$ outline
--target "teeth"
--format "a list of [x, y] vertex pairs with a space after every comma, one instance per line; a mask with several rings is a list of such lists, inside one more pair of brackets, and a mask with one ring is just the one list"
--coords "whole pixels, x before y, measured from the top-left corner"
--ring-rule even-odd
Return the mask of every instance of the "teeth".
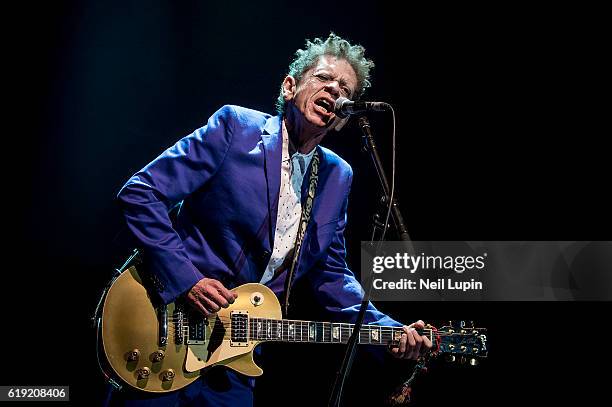
[[331, 111], [331, 104], [328, 100], [322, 99], [321, 98], [318, 102], [319, 105], [324, 108], [329, 112]]

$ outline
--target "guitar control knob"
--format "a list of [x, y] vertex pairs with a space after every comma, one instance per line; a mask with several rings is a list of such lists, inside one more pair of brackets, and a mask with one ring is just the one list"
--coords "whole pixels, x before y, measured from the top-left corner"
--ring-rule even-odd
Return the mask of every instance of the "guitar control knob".
[[127, 361], [131, 362], [138, 361], [140, 355], [140, 351], [137, 349], [135, 349], [127, 353], [126, 357]]
[[264, 298], [263, 294], [259, 292], [256, 292], [251, 294], [250, 300], [253, 305], [256, 306], [262, 305]]
[[175, 375], [175, 373], [173, 369], [168, 369], [164, 371], [161, 376], [163, 382], [164, 381], [171, 381], [174, 379]]
[[142, 367], [144, 368], [141, 368], [136, 371], [138, 379], [147, 379], [150, 375], [151, 371], [150, 368], [146, 367]]
[[160, 350], [153, 352], [151, 355], [151, 360], [155, 363], [161, 362], [164, 358], [165, 355], [163, 351], [161, 350]]

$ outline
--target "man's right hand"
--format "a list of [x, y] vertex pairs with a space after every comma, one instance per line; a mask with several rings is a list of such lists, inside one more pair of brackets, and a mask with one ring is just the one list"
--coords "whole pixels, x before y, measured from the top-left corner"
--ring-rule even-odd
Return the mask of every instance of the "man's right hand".
[[226, 308], [237, 299], [237, 294], [230, 291], [219, 281], [215, 279], [203, 278], [191, 288], [187, 295], [188, 302], [197, 310], [207, 317], [219, 311], [221, 307]]

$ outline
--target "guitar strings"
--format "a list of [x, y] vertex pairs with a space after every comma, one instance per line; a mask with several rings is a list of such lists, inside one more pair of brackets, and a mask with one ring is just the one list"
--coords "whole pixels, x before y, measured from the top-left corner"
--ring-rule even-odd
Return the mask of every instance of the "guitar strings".
[[[287, 324], [291, 323], [296, 324], [322, 324], [325, 328], [333, 324], [335, 328], [340, 326], [344, 329], [347, 328], [341, 325], [355, 325], [350, 323], [332, 322], [307, 321], [303, 320], [268, 319], [263, 318], [248, 318], [249, 323], [261, 322], [266, 323], [274, 322], [278, 323]], [[392, 329], [397, 330], [402, 329], [402, 327], [382, 326], [368, 324], [363, 327], [373, 327], [376, 329]], [[172, 322], [178, 323], [182, 320], [184, 323], [189, 324], [189, 317], [171, 317]], [[231, 317], [218, 316], [214, 319], [229, 322], [231, 323]], [[432, 331], [432, 328], [424, 328], [421, 330], [417, 329], [417, 331]], [[212, 319], [208, 322], [213, 322]], [[470, 329], [477, 329], [475, 328], [467, 328]], [[197, 322], [204, 322], [203, 320]]]
[[[291, 323], [298, 324], [319, 324], [325, 327], [329, 327], [335, 324], [334, 328], [341, 327], [347, 329], [344, 325], [355, 325], [350, 323], [334, 322], [309, 321], [305, 320], [270, 319], [265, 318], [249, 318], [248, 320], [250, 324], [257, 322], [268, 323], [273, 322], [285, 324]], [[389, 326], [383, 326], [368, 324], [363, 326], [364, 328], [369, 326], [375, 329], [388, 329], [399, 330], [403, 327]], [[172, 316], [168, 320], [177, 323], [182, 319], [185, 324], [189, 323], [189, 317], [178, 317]], [[221, 316], [216, 316], [208, 321], [210, 323], [215, 321], [213, 320], [219, 320], [231, 323], [231, 317]], [[457, 328], [469, 331], [478, 331], [482, 328]], [[437, 329], [426, 328], [416, 330], [420, 332], [425, 331], [433, 331]], [[442, 331], [438, 328], [439, 333], [444, 333], [446, 331]], [[463, 334], [469, 334], [474, 332], [466, 332]], [[452, 333], [456, 334], [461, 333], [458, 331]], [[204, 322], [203, 320], [197, 322]]]
[[[270, 331], [263, 328], [263, 334], [259, 334], [255, 332], [256, 328], [252, 326], [248, 328], [236, 328], [233, 330], [247, 331], [248, 329], [251, 338], [256, 339], [268, 339], [267, 333]], [[301, 330], [295, 330], [293, 335], [286, 331], [280, 331], [283, 338], [295, 338], [297, 335], [304, 337], [304, 331], [309, 332], [303, 329]], [[219, 336], [223, 333], [224, 336], [231, 336], [232, 328], [224, 326], [225, 330], [221, 331], [213, 328], [212, 336]], [[170, 333], [175, 333], [181, 329], [172, 326], [167, 327]], [[384, 331], [380, 333], [382, 337], [386, 336], [393, 335], [394, 331]], [[332, 329], [324, 329], [323, 333], [326, 337], [328, 334], [331, 338]], [[369, 332], [366, 330], [360, 332], [360, 337], [365, 336], [369, 338]], [[448, 337], [459, 334], [442, 333], [438, 337]], [[343, 328], [341, 335], [347, 332], [351, 328]], [[276, 338], [279, 336], [271, 334], [269, 338]], [[183, 331], [187, 330], [187, 326], [183, 327]], [[261, 336], [267, 336], [263, 338], [257, 338]], [[278, 329], [274, 333], [278, 334]], [[423, 332], [419, 334], [426, 334]]]
[[[291, 335], [295, 339], [295, 333], [302, 335], [304, 331], [310, 329], [311, 324], [317, 324], [319, 329], [322, 329], [324, 335], [331, 334], [332, 330], [337, 329], [341, 329], [341, 335], [348, 331], [352, 331], [355, 324], [343, 323], [319, 322], [314, 321], [292, 320], [257, 318], [250, 318], [248, 327], [240, 328], [233, 328], [237, 330], [249, 331], [251, 338], [264, 340], [269, 338], [255, 338], [259, 335], [254, 331], [259, 328], [255, 325], [260, 322], [263, 324], [268, 323], [269, 325], [261, 327], [265, 335], [268, 331], [268, 326], [272, 329], [276, 329], [276, 333], [279, 332], [277, 328], [279, 322], [281, 325], [281, 337], [289, 339]], [[360, 337], [368, 334], [372, 332], [380, 331], [382, 336], [392, 335], [399, 330], [403, 331], [402, 327], [391, 327], [371, 325], [367, 325], [361, 330]], [[216, 315], [214, 322], [209, 320], [209, 324], [213, 323], [213, 332], [216, 332], [215, 325], [219, 320], [224, 329], [223, 333], [229, 333], [231, 330], [231, 317], [222, 316]], [[438, 330], [438, 336], [443, 337], [456, 336], [460, 335], [465, 336], [471, 336], [475, 334], [474, 332], [455, 332], [451, 333]], [[421, 335], [430, 335], [436, 330], [428, 328], [416, 331]], [[293, 335], [285, 331], [290, 323], [299, 326], [295, 327]], [[182, 321], [185, 325], [183, 330], [189, 327], [189, 318], [183, 316]], [[181, 318], [175, 316], [170, 318], [174, 324], [180, 322]], [[178, 328], [171, 326], [168, 328], [175, 333]], [[469, 328], [466, 330], [477, 330], [477, 328]], [[367, 327], [373, 327], [368, 331]], [[273, 335], [273, 339], [279, 337]]]
[[[291, 342], [289, 341], [298, 342], [309, 343], [311, 338], [306, 335], [306, 340], [302, 334], [297, 339], [297, 336], [292, 337], [286, 336], [273, 336], [261, 337], [261, 335], [251, 335], [248, 339], [249, 342], [254, 340], [261, 341], [273, 341], [277, 340]], [[232, 341], [231, 334], [223, 333], [213, 333], [204, 340], [210, 342], [223, 341]], [[378, 342], [372, 343], [369, 339], [366, 344], [370, 344], [377, 345], [375, 344], [386, 345], [398, 343], [396, 339], [390, 338], [385, 338], [383, 335]], [[347, 343], [344, 341], [349, 339], [347, 337], [341, 337], [337, 342], [330, 336], [329, 343]], [[327, 342], [325, 341], [314, 341], [317, 342]], [[170, 332], [174, 334], [174, 329]], [[185, 331], [183, 335], [186, 335]], [[363, 343], [366, 343], [365, 339]]]
[[[366, 328], [362, 327], [362, 332], [375, 331], [379, 330], [385, 333], [399, 331], [403, 331], [402, 327], [381, 327], [374, 325], [367, 325]], [[348, 330], [353, 330], [354, 326], [341, 326], [344, 325], [350, 325], [348, 324], [344, 324], [333, 326], [329, 325], [332, 323], [324, 323], [324, 325], [318, 325], [324, 330], [328, 330], [330, 331], [335, 329]], [[314, 322], [312, 323], [307, 323], [295, 324], [294, 329], [298, 330], [301, 329], [308, 329]], [[238, 329], [255, 329], [256, 325], [259, 321], [254, 320], [250, 320], [248, 328], [235, 328]], [[427, 329], [417, 330], [420, 334], [433, 332], [434, 330], [425, 328]], [[231, 321], [229, 321], [220, 323], [225, 328], [231, 328]], [[281, 327], [286, 329], [289, 323], [281, 322]], [[278, 325], [273, 323], [268, 325], [273, 329], [277, 329]], [[189, 326], [189, 322], [183, 318], [183, 323], [185, 327]], [[280, 320], [267, 320], [274, 322], [280, 322]], [[460, 333], [448, 333], [448, 335], [458, 334]], [[175, 325], [180, 320], [174, 320]], [[372, 327], [372, 329], [368, 330], [367, 326]], [[470, 335], [470, 333], [465, 333], [462, 335]], [[217, 325], [213, 323], [213, 329]], [[267, 329], [267, 327], [263, 327], [263, 329]], [[442, 332], [439, 334], [447, 334]]]
[[[314, 324], [324, 324], [319, 326], [324, 330], [328, 330], [330, 331], [334, 329], [349, 330], [353, 330], [354, 325], [352, 326], [342, 326], [350, 324], [338, 323], [332, 323], [340, 325], [333, 326], [329, 323], [320, 323], [303, 321], [305, 322], [293, 325], [298, 325], [292, 329], [307, 329]], [[362, 328], [362, 332], [375, 331], [379, 330], [385, 333], [400, 331], [403, 331], [402, 327], [390, 327], [371, 325], [367, 325], [366, 328]], [[277, 322], [277, 324], [272, 323], [268, 325], [272, 329], [276, 329], [278, 326], [279, 321], [282, 328], [287, 328], [288, 322], [280, 322], [285, 320], [266, 320], [266, 322]], [[235, 328], [238, 329], [255, 329], [257, 323], [265, 321], [249, 320], [249, 328]], [[417, 331], [420, 335], [425, 333], [429, 334], [435, 330], [425, 328]], [[473, 333], [452, 333], [440, 332], [441, 335], [456, 335], [460, 334], [465, 335], [473, 335]], [[225, 328], [231, 328], [231, 321], [227, 320], [226, 322], [222, 322], [221, 325]], [[185, 327], [189, 326], [189, 321], [183, 318], [183, 323]], [[176, 324], [180, 322], [180, 319], [172, 321]], [[373, 329], [368, 330], [367, 327], [372, 327]], [[217, 325], [213, 323], [213, 328]]]

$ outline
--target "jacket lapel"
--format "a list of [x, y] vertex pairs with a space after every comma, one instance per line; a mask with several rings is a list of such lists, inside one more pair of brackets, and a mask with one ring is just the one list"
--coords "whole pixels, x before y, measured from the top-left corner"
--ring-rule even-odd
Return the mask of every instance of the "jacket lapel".
[[268, 119], [265, 125], [261, 136], [264, 152], [264, 169], [267, 186], [267, 199], [269, 219], [270, 224], [269, 233], [270, 251], [272, 248], [276, 226], [278, 206], [278, 201], [280, 190], [281, 163], [282, 155], [282, 145], [281, 124], [282, 116], [275, 116]]

